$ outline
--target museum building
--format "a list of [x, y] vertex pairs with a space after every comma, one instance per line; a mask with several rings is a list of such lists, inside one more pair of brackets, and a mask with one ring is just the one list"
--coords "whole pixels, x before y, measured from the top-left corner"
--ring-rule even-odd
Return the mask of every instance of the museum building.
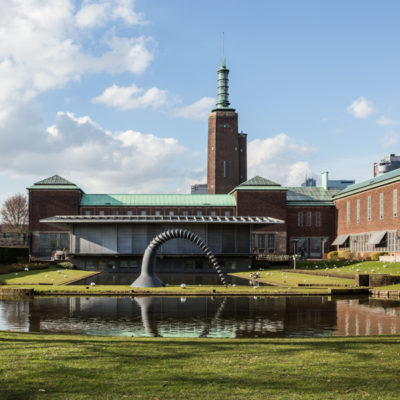
[[[329, 251], [336, 248], [360, 252], [383, 251], [397, 251], [397, 200], [400, 177], [400, 169], [381, 174], [368, 181], [341, 188], [329, 188], [328, 174], [324, 172], [321, 187], [312, 186], [288, 187], [259, 176], [247, 179], [247, 135], [238, 129], [238, 113], [230, 107], [228, 89], [228, 70], [223, 59], [218, 72], [218, 97], [216, 108], [209, 115], [208, 137], [207, 185], [199, 185], [204, 194], [90, 194], [66, 179], [57, 175], [42, 180], [29, 187], [29, 212], [30, 254], [36, 258], [50, 258], [56, 250], [66, 249], [78, 267], [89, 269], [138, 269], [145, 248], [156, 235], [168, 229], [185, 228], [199, 235], [214, 252], [226, 270], [244, 269], [250, 265], [255, 255], [265, 254], [282, 255], [297, 253], [305, 257], [320, 258]], [[161, 247], [158, 258], [165, 271], [204, 270], [209, 267], [200, 250], [190, 242], [180, 239], [173, 239]]]

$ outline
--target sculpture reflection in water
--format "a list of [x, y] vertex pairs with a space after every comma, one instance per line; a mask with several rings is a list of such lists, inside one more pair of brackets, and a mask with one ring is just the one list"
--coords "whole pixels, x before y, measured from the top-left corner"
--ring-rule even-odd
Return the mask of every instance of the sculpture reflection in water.
[[139, 277], [131, 284], [131, 287], [161, 287], [165, 285], [158, 277], [155, 273], [156, 255], [158, 248], [166, 242], [173, 239], [184, 239], [189, 240], [196, 244], [204, 253], [208, 258], [213, 267], [214, 267], [224, 286], [227, 287], [227, 282], [225, 274], [222, 271], [213, 253], [198, 235], [186, 229], [174, 229], [172, 230], [168, 230], [156, 236], [150, 243], [145, 250], [142, 262], [141, 273]]
[[[154, 308], [155, 297], [134, 297], [135, 302], [140, 306], [141, 312], [141, 317], [144, 328], [147, 334], [152, 337], [160, 337], [163, 336], [159, 334], [157, 322], [154, 318], [155, 311]], [[209, 323], [205, 324], [199, 336], [201, 338], [207, 337], [209, 333], [212, 328], [217, 322], [221, 316], [224, 309], [227, 301], [227, 297], [224, 297], [213, 318]]]

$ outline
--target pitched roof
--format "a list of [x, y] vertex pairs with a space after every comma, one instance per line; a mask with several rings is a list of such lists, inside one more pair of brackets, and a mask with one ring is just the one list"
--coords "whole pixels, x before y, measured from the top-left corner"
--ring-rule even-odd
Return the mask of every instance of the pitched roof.
[[240, 184], [239, 186], [243, 187], [244, 186], [281, 186], [281, 185], [277, 183], [263, 177], [259, 176], [256, 176]]
[[327, 190], [321, 187], [288, 187], [287, 196], [287, 203], [290, 205], [318, 205], [333, 205], [332, 195], [337, 191]]
[[388, 172], [367, 180], [357, 183], [348, 186], [339, 192], [335, 195], [335, 199], [343, 197], [350, 195], [384, 185], [400, 180], [400, 168]]
[[35, 183], [34, 185], [74, 185], [73, 183], [60, 176], [56, 174], [57, 175], [54, 175], [41, 181]]
[[35, 183], [35, 184], [27, 188], [29, 190], [72, 190], [70, 189], [77, 190], [75, 189], [81, 190], [80, 188], [73, 183], [62, 177], [58, 175], [54, 175], [50, 177]]
[[226, 194], [169, 194], [83, 194], [81, 201], [81, 206], [159, 206], [173, 206], [190, 207], [194, 206], [199, 207], [235, 207], [236, 203], [235, 199], [232, 195]]

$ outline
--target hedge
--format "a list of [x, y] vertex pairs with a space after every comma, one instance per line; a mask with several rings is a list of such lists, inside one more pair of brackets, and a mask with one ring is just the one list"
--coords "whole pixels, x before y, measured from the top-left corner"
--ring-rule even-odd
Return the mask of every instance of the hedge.
[[7, 264], [19, 262], [28, 262], [29, 253], [29, 249], [25, 247], [0, 247], [0, 264]]

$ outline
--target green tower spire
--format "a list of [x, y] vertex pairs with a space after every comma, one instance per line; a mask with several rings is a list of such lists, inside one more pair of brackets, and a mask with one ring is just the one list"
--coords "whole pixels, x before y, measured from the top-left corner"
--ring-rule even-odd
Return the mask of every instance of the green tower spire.
[[221, 65], [217, 72], [218, 74], [218, 96], [216, 105], [218, 109], [230, 109], [229, 94], [228, 89], [229, 91], [229, 79], [228, 77], [229, 71], [226, 67], [226, 61], [224, 56], [221, 61]]

